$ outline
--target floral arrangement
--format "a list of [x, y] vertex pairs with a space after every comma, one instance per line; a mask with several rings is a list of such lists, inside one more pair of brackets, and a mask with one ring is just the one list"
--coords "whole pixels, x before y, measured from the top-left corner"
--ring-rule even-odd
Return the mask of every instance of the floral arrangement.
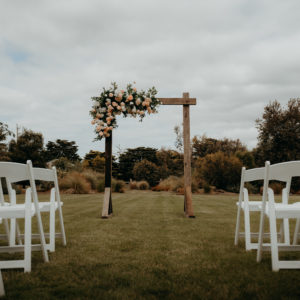
[[97, 135], [96, 140], [100, 140], [104, 137], [109, 137], [113, 129], [117, 127], [116, 116], [119, 115], [123, 115], [123, 117], [127, 117], [129, 115], [133, 117], [139, 117], [141, 122], [147, 113], [149, 114], [157, 112], [157, 106], [161, 103], [155, 96], [157, 93], [156, 89], [153, 87], [146, 92], [142, 90], [139, 93], [136, 88], [131, 85], [133, 84], [128, 84], [126, 90], [118, 90], [118, 87], [116, 83], [112, 83], [110, 88], [108, 89], [103, 88], [103, 90], [99, 97], [92, 97], [93, 102], [93, 106], [90, 113], [93, 118], [91, 124], [95, 126], [95, 131]]

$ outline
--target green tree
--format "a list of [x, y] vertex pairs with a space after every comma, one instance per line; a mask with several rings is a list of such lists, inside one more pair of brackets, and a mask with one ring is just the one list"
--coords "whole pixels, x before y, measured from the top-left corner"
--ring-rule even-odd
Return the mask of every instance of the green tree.
[[119, 157], [119, 167], [118, 178], [128, 181], [132, 178], [133, 178], [133, 170], [135, 163], [139, 162], [145, 159], [155, 164], [157, 164], [157, 157], [156, 155], [157, 149], [148, 147], [140, 147], [136, 148], [128, 149], [125, 152], [120, 154]]
[[137, 162], [135, 164], [133, 170], [134, 179], [139, 181], [142, 180], [146, 180], [152, 187], [158, 184], [159, 180], [160, 180], [159, 169], [157, 165], [145, 159], [141, 160], [143, 161]]
[[240, 181], [242, 163], [236, 156], [232, 155], [229, 156], [224, 154], [223, 152], [216, 152], [218, 153], [209, 154], [202, 158], [198, 158], [196, 163], [195, 174], [198, 180], [203, 179], [211, 185], [216, 186], [216, 188], [222, 189], [230, 191], [237, 192]]
[[281, 162], [300, 159], [300, 98], [296, 99], [291, 99], [288, 103], [286, 108], [282, 107], [280, 103], [276, 100], [265, 107], [262, 118], [256, 120], [256, 125], [259, 133], [258, 138], [258, 144], [255, 150], [256, 159], [262, 166], [267, 159], [272, 163], [276, 163]]
[[179, 176], [179, 177], [183, 175], [183, 170], [184, 166], [183, 161], [183, 154], [177, 151], [168, 149], [163, 149], [163, 148], [159, 150], [158, 150], [156, 154], [157, 158], [157, 165], [159, 166], [160, 170], [160, 178], [163, 179], [171, 175], [175, 176]]
[[6, 140], [8, 136], [14, 136], [14, 134], [8, 129], [8, 125], [4, 123], [0, 122], [0, 161], [9, 161], [10, 159], [7, 145]]
[[15, 162], [26, 163], [27, 160], [31, 160], [35, 167], [43, 167], [45, 166], [44, 143], [43, 135], [40, 133], [34, 132], [30, 130], [25, 129], [23, 133], [19, 136], [17, 141], [11, 140], [9, 144], [9, 155], [11, 160]]
[[[98, 172], [104, 172], [105, 168], [105, 152], [102, 152], [94, 150], [90, 150], [90, 152], [86, 154], [85, 155], [83, 161], [83, 166], [86, 167], [90, 168]], [[116, 162], [116, 158], [113, 154], [112, 159], [112, 173], [113, 177], [117, 177], [119, 171], [118, 168], [118, 163]]]
[[54, 142], [50, 141], [46, 144], [45, 158], [48, 162], [54, 159], [62, 158], [62, 157], [66, 158], [70, 161], [76, 161], [80, 160], [80, 158], [77, 152], [78, 152], [78, 146], [77, 146], [75, 141], [71, 141], [58, 139]]
[[226, 138], [222, 139], [219, 139], [209, 138], [204, 135], [200, 137], [196, 136], [192, 139], [192, 149], [193, 157], [195, 158], [200, 157], [204, 157], [208, 154], [212, 154], [218, 152], [222, 152], [227, 155], [231, 155], [237, 152], [238, 151], [247, 151], [247, 149], [245, 145], [243, 145], [239, 139], [234, 140]]
[[246, 168], [246, 169], [250, 169], [255, 167], [256, 166], [254, 156], [252, 152], [253, 151], [237, 151], [235, 154], [235, 156], [241, 160], [243, 164]]

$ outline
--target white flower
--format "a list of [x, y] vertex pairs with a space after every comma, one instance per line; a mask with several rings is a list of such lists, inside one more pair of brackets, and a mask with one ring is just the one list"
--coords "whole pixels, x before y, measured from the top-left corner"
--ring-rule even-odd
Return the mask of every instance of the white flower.
[[126, 107], [124, 106], [122, 106], [122, 111], [125, 112], [126, 111]]
[[136, 113], [136, 107], [133, 107], [132, 112], [135, 113]]

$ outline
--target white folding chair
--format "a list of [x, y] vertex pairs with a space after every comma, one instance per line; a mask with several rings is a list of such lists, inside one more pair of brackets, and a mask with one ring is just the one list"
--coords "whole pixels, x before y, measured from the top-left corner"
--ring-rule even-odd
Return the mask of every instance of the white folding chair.
[[[245, 183], [254, 181], [263, 180], [264, 178], [264, 167], [260, 168], [256, 168], [247, 170], [243, 166], [241, 174], [241, 179], [239, 195], [239, 201], [235, 204], [237, 204], [237, 215], [235, 235], [235, 239], [234, 244], [238, 246], [239, 237], [245, 237], [245, 246], [246, 250], [257, 249], [257, 243], [251, 242], [251, 238], [258, 237], [258, 233], [251, 232], [250, 221], [250, 212], [260, 212], [260, 207], [261, 201], [250, 201], [249, 198], [248, 190], [245, 186]], [[244, 213], [244, 225], [245, 231], [240, 233], [240, 227], [241, 211], [245, 212]]]
[[[47, 244], [47, 249], [54, 253], [55, 249], [55, 238], [61, 238], [64, 246], [66, 245], [66, 237], [65, 233], [63, 217], [62, 208], [63, 202], [61, 202], [57, 177], [56, 167], [51, 168], [53, 169], [37, 168], [33, 168], [33, 176], [32, 180], [38, 180], [50, 182], [54, 183], [54, 188], [51, 189], [50, 196], [50, 201], [44, 202], [39, 201], [40, 212], [50, 212], [49, 223], [49, 234], [45, 233], [45, 237], [49, 237], [49, 244]], [[55, 212], [58, 211], [60, 226], [60, 233], [55, 233]], [[34, 238], [37, 235], [33, 235]]]
[[[247, 251], [255, 249], [256, 250], [258, 246], [258, 242], [252, 242], [252, 238], [258, 238], [259, 232], [251, 232], [250, 212], [260, 212], [262, 200], [256, 201], [250, 201], [249, 196], [248, 190], [245, 186], [245, 182], [251, 182], [259, 180], [264, 180], [265, 172], [265, 167], [250, 169], [246, 170], [243, 166], [241, 176], [241, 180], [239, 196], [239, 201], [236, 203], [238, 207], [237, 213], [237, 217], [235, 235], [235, 245], [239, 244], [238, 243], [239, 237], [245, 237], [245, 247]], [[289, 235], [289, 227], [285, 219], [281, 225], [281, 229], [278, 235], [282, 241], [284, 238], [284, 244], [290, 244]], [[241, 211], [245, 212], [244, 213], [244, 224], [245, 232], [240, 232], [240, 225]], [[283, 199], [287, 200], [286, 195], [288, 195], [287, 190], [289, 191], [290, 185], [290, 181], [286, 183], [286, 187], [282, 191]], [[264, 233], [264, 237], [270, 237], [270, 233]]]
[[[265, 217], [269, 217], [270, 234], [271, 246], [272, 268], [273, 271], [277, 271], [280, 269], [296, 269], [300, 268], [300, 261], [282, 260], [279, 259], [279, 251], [300, 251], [300, 246], [288, 244], [290, 243], [281, 244], [278, 242], [277, 229], [276, 223], [277, 219], [284, 220], [284, 225], [289, 228], [289, 219], [293, 218], [297, 219], [300, 218], [300, 203], [288, 204], [289, 186], [285, 188], [282, 195], [283, 199], [281, 204], [275, 203], [274, 194], [273, 190], [269, 186], [269, 180], [275, 180], [290, 183], [293, 176], [300, 176], [300, 160], [271, 165], [267, 161], [265, 165], [265, 173], [263, 195], [263, 200], [261, 206], [261, 210], [259, 234], [257, 257], [257, 262], [260, 262], [262, 258], [262, 252], [266, 250], [270, 250], [270, 247], [265, 247], [265, 243], [263, 242], [264, 226]], [[289, 236], [285, 236], [286, 242]]]
[[[23, 207], [16, 205], [7, 205], [4, 203], [4, 199], [1, 186], [2, 198], [0, 208], [0, 218], [4, 220], [8, 220], [9, 219], [13, 220], [19, 218], [23, 218], [25, 223], [24, 228], [25, 235], [24, 240], [24, 245], [21, 246], [24, 253], [24, 258], [16, 260], [10, 260], [0, 261], [0, 296], [5, 296], [5, 291], [2, 276], [1, 269], [23, 268], [25, 272], [31, 272], [31, 225], [32, 221], [31, 220], [35, 213], [35, 211], [32, 205], [32, 195], [31, 188], [26, 188], [25, 199], [25, 203]], [[6, 177], [13, 178], [17, 176], [20, 178], [28, 176], [29, 169], [27, 165], [21, 164], [12, 163], [4, 162], [0, 162], [0, 178]], [[0, 246], [0, 252], [11, 252], [12, 248], [9, 246]]]
[[[12, 188], [12, 184], [18, 182], [22, 181], [29, 180], [30, 184], [33, 202], [31, 205], [34, 210], [35, 215], [37, 219], [38, 230], [39, 232], [40, 244], [36, 244], [31, 247], [32, 251], [37, 250], [41, 250], [43, 255], [44, 261], [48, 263], [49, 258], [46, 245], [43, 227], [38, 199], [34, 177], [33, 173], [33, 169], [31, 161], [27, 161], [26, 167], [25, 171], [19, 171], [17, 170], [23, 168], [24, 164], [1, 162], [2, 166], [7, 165], [7, 172], [5, 176], [10, 201], [10, 205], [17, 206], [21, 209], [24, 208], [24, 204], [16, 204], [16, 191]], [[18, 246], [15, 242], [16, 238], [16, 230], [19, 240], [21, 235], [16, 225], [16, 221], [13, 217], [10, 223], [10, 232], [9, 243], [11, 252], [15, 252], [22, 251], [22, 246], [20, 241]]]

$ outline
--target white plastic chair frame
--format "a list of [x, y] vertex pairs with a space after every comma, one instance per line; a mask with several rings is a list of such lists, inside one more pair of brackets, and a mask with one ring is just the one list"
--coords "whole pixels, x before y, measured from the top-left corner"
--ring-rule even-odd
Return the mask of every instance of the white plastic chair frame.
[[[61, 202], [58, 182], [56, 169], [54, 166], [52, 169], [38, 168], [33, 168], [33, 172], [34, 180], [40, 180], [54, 183], [54, 188], [51, 189], [50, 196], [50, 201], [46, 202], [39, 202], [40, 212], [50, 212], [49, 225], [49, 234], [45, 233], [45, 237], [49, 237], [49, 244], [47, 244], [47, 249], [54, 253], [55, 249], [55, 237], [61, 238], [64, 246], [66, 245], [66, 237], [65, 233], [63, 217], [62, 208], [63, 203]], [[58, 211], [60, 226], [60, 233], [55, 233], [55, 213], [57, 209]], [[37, 237], [39, 235], [33, 235], [33, 237]]]
[[[251, 232], [251, 227], [250, 212], [260, 212], [262, 200], [256, 201], [250, 201], [249, 198], [248, 189], [244, 187], [246, 182], [251, 182], [260, 180], [264, 180], [265, 174], [265, 169], [264, 167], [245, 170], [247, 169], [243, 166], [241, 174], [241, 179], [239, 196], [239, 200], [237, 203], [238, 208], [237, 211], [237, 215], [235, 235], [235, 239], [234, 244], [238, 246], [239, 237], [245, 237], [245, 247], [247, 251], [255, 249], [256, 250], [258, 246], [258, 242], [252, 242], [252, 238], [258, 238], [259, 232]], [[289, 244], [289, 228], [285, 220], [281, 225], [281, 229], [278, 235], [281, 239], [285, 238], [285, 243]], [[240, 232], [240, 227], [241, 211], [244, 211], [244, 224], [245, 232]], [[264, 237], [268, 237], [271, 235], [268, 233], [264, 233]], [[290, 184], [288, 181], [286, 184], [286, 188], [289, 188]]]
[[[278, 243], [276, 221], [278, 219], [282, 219], [286, 220], [287, 227], [289, 224], [287, 220], [291, 218], [300, 219], [300, 203], [288, 204], [289, 186], [287, 186], [283, 194], [283, 204], [275, 204], [274, 196], [274, 192], [269, 186], [269, 180], [276, 180], [289, 183], [290, 184], [292, 177], [300, 176], [300, 161], [293, 161], [288, 162], [270, 165], [270, 162], [266, 162], [265, 167], [265, 174], [263, 194], [263, 199], [261, 209], [259, 235], [257, 257], [257, 262], [260, 262], [262, 258], [262, 252], [269, 249], [263, 242], [264, 226], [265, 216], [269, 218], [271, 246], [272, 270], [277, 271], [280, 269], [300, 269], [300, 261], [295, 261], [279, 260], [279, 251], [300, 251], [300, 245], [282, 245]], [[296, 226], [294, 235], [294, 239], [298, 232]]]
[[[246, 170], [243, 166], [241, 174], [241, 179], [239, 195], [239, 200], [237, 203], [237, 214], [235, 234], [235, 239], [234, 244], [238, 246], [239, 237], [245, 237], [245, 247], [248, 252], [248, 250], [257, 249], [258, 244], [251, 242], [251, 238], [258, 236], [258, 233], [252, 233], [250, 225], [250, 211], [260, 211], [259, 205], [261, 204], [261, 201], [249, 201], [248, 189], [245, 187], [245, 183], [264, 179], [264, 168], [258, 168]], [[240, 232], [240, 225], [241, 213], [242, 209], [244, 212], [244, 224], [245, 232]]]
[[[16, 192], [12, 187], [12, 183], [29, 180], [30, 184], [33, 202], [31, 207], [34, 208], [35, 215], [37, 218], [38, 231], [39, 231], [40, 244], [36, 244], [31, 246], [32, 251], [38, 250], [42, 250], [43, 257], [45, 262], [49, 262], [49, 260], [43, 227], [40, 210], [36, 188], [33, 172], [33, 169], [31, 161], [27, 161], [26, 167], [24, 170], [19, 166], [23, 166], [23, 164], [13, 163], [7, 163], [3, 162], [0, 164], [11, 164], [10, 166], [8, 165], [8, 171], [5, 176], [7, 184], [7, 187], [11, 205], [16, 205], [20, 207], [20, 208], [24, 207], [24, 204], [16, 204]], [[20, 234], [16, 225], [15, 219], [12, 219], [10, 229], [10, 239], [9, 243], [11, 252], [23, 251], [23, 247], [20, 242], [19, 245], [15, 245], [16, 230], [17, 232], [17, 236], [20, 237]], [[9, 168], [12, 168], [13, 164], [14, 168], [19, 167], [21, 171], [15, 172], [9, 172]]]
[[[1, 270], [3, 269], [18, 268], [23, 268], [25, 272], [31, 272], [31, 224], [31, 220], [35, 213], [35, 211], [32, 206], [32, 192], [31, 188], [26, 188], [25, 199], [25, 203], [23, 206], [17, 205], [7, 205], [4, 203], [4, 199], [2, 191], [2, 185], [1, 188], [0, 195], [1, 199], [0, 212], [0, 218], [5, 220], [10, 219], [23, 218], [25, 223], [24, 230], [25, 231], [24, 246], [21, 246], [24, 253], [24, 259], [0, 261], [0, 296], [4, 296], [5, 294]], [[8, 178], [12, 179], [16, 177], [21, 178], [28, 176], [30, 170], [29, 165], [5, 162], [0, 162], [0, 178]], [[11, 246], [1, 246], [0, 248], [1, 252], [11, 252]]]

